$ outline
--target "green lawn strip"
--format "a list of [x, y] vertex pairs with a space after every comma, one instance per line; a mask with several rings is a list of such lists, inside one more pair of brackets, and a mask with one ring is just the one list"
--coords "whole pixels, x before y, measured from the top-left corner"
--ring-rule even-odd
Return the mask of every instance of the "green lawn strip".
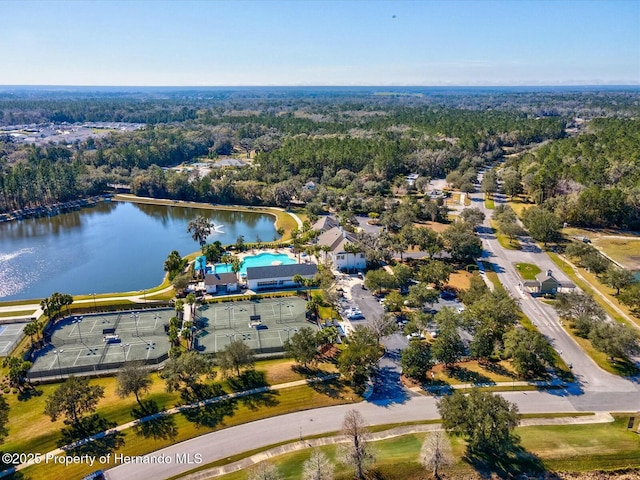
[[494, 271], [492, 263], [484, 261], [480, 261], [485, 271], [486, 277], [490, 280], [494, 287], [495, 288], [504, 288], [501, 283], [496, 272]]
[[609, 358], [605, 353], [598, 351], [594, 348], [589, 340], [578, 336], [574, 333], [573, 329], [569, 327], [565, 325], [565, 329], [578, 344], [591, 358], [599, 367], [606, 371], [615, 375], [626, 376], [636, 375], [638, 373], [638, 369], [632, 362], [624, 361], [617, 361], [613, 363], [609, 360]]
[[27, 305], [39, 305], [40, 301], [39, 299], [29, 299], [25, 300], [20, 300], [4, 301], [0, 302], [0, 307], [10, 306]]
[[[338, 396], [332, 397], [317, 391], [311, 386], [301, 386], [249, 397], [236, 399], [226, 402], [232, 415], [218, 419], [214, 416], [218, 410], [214, 409], [209, 418], [210, 423], [215, 423], [214, 427], [197, 425], [188, 420], [184, 414], [173, 415], [177, 429], [177, 436], [173, 439], [157, 439], [140, 437], [132, 428], [123, 432], [125, 444], [116, 451], [124, 455], [143, 455], [179, 442], [213, 431], [265, 418], [292, 412], [348, 403], [359, 400], [353, 392], [338, 381], [328, 382], [334, 384], [340, 392]], [[23, 471], [27, 478], [45, 478], [52, 480], [67, 480], [71, 478], [81, 478], [97, 468], [85, 464], [65, 466], [40, 464], [30, 467]], [[98, 466], [105, 470], [114, 466], [112, 455], [111, 463]], [[126, 410], [123, 415], [129, 414]]]
[[[518, 427], [516, 431], [526, 452], [537, 455], [546, 471], [572, 471], [579, 472], [630, 468], [636, 468], [640, 463], [640, 441], [638, 435], [626, 430], [626, 417], [620, 416], [613, 423], [598, 424]], [[424, 434], [410, 434], [371, 443], [376, 455], [376, 463], [369, 469], [373, 477], [388, 480], [417, 480], [425, 478], [426, 472], [419, 464], [419, 454]], [[300, 479], [303, 462], [309, 458], [310, 448], [274, 457], [268, 460], [276, 465], [286, 480]], [[456, 464], [443, 470], [448, 477], [457, 478], [470, 477], [477, 472], [462, 459], [465, 448], [464, 440], [460, 438], [451, 438]], [[336, 480], [346, 480], [352, 478], [353, 472], [351, 467], [335, 462], [337, 445], [327, 445], [320, 448], [336, 466]], [[227, 464], [271, 448], [267, 447], [206, 466], [199, 467], [198, 470]], [[218, 477], [222, 480], [245, 480], [247, 471], [240, 471]]]
[[540, 457], [548, 469], [559, 471], [588, 471], [604, 469], [623, 468], [632, 466], [637, 468], [640, 463], [640, 436], [626, 429], [628, 415], [614, 415], [615, 421], [610, 423], [602, 423], [578, 425], [557, 425], [524, 427], [515, 429], [522, 439], [522, 446]]
[[[612, 290], [608, 291], [599, 281], [597, 277], [581, 269], [581, 276], [592, 279], [588, 282], [582, 279], [577, 276], [572, 267], [556, 254], [552, 252], [546, 252], [549, 256], [576, 285], [585, 292], [591, 295], [596, 302], [603, 308], [608, 315], [616, 321], [623, 324], [629, 325], [629, 321], [623, 317], [594, 291], [597, 290], [609, 298], [609, 300], [617, 302], [617, 299], [611, 295]], [[619, 308], [624, 309], [621, 305]], [[631, 319], [634, 317], [630, 315]]]
[[339, 319], [340, 317], [337, 311], [331, 306], [322, 306], [318, 307], [318, 313], [321, 319]]
[[484, 200], [486, 208], [489, 209], [495, 209], [495, 203], [493, 198], [489, 198], [489, 197], [485, 195], [485, 200]]
[[537, 265], [526, 263], [516, 263], [515, 266], [521, 277], [525, 280], [536, 280], [537, 274], [541, 273], [541, 269]]
[[0, 318], [13, 317], [17, 317], [28, 316], [32, 315], [35, 311], [36, 310], [30, 309], [29, 310], [7, 311], [0, 311]]
[[516, 239], [511, 240], [508, 236], [501, 233], [500, 232], [496, 222], [493, 220], [491, 220], [490, 223], [494, 233], [501, 246], [506, 249], [511, 250], [521, 250], [521, 246], [520, 242]]

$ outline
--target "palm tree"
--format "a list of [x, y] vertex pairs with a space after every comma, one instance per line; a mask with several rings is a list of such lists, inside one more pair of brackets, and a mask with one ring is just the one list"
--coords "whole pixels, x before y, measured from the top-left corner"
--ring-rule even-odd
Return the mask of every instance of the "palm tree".
[[233, 273], [238, 274], [240, 271], [242, 267], [244, 262], [239, 258], [234, 256], [231, 260], [231, 268]]
[[211, 233], [214, 228], [214, 223], [202, 216], [197, 216], [196, 218], [188, 223], [187, 231], [192, 234], [192, 238], [199, 243], [202, 248], [206, 244], [206, 240]]
[[33, 346], [34, 343], [34, 336], [37, 336], [39, 332], [41, 324], [37, 321], [34, 321], [24, 326], [23, 333], [31, 337], [31, 342]]
[[191, 314], [191, 318], [193, 318], [195, 314], [195, 308], [196, 298], [194, 294], [193, 293], [189, 293], [186, 298], [186, 303], [190, 305]]
[[[355, 261], [356, 257], [355, 256], [356, 254], [361, 252], [361, 248], [357, 245], [352, 243], [345, 243], [344, 247], [344, 251], [348, 254], [353, 254], [354, 256], [354, 261], [353, 263], [354, 267], [354, 271], [355, 269]], [[349, 261], [347, 264], [349, 265]]]
[[191, 350], [192, 346], [193, 335], [192, 328], [193, 322], [185, 322], [183, 326], [183, 328], [180, 335], [182, 339], [186, 340], [187, 346], [187, 351]]

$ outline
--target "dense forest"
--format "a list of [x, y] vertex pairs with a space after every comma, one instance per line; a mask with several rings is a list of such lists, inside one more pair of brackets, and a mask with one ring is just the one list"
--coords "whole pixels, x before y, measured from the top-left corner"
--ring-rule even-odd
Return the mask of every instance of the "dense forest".
[[[405, 176], [417, 172], [422, 178], [408, 190], [423, 194], [429, 178], [446, 178], [461, 189], [474, 189], [475, 173], [480, 167], [505, 165], [502, 171], [512, 173], [530, 198], [573, 225], [640, 229], [640, 124], [636, 118], [640, 108], [640, 90], [539, 89], [398, 89], [391, 91], [369, 88], [296, 88], [180, 90], [169, 89], [81, 91], [16, 90], [0, 92], [0, 125], [57, 122], [120, 121], [145, 123], [144, 128], [79, 142], [39, 147], [17, 143], [10, 135], [0, 136], [0, 213], [108, 192], [110, 183], [128, 184], [139, 195], [222, 203], [289, 205], [292, 200], [305, 202], [311, 211], [318, 211], [323, 202], [348, 215], [374, 212], [380, 215], [395, 207], [390, 194], [406, 187]], [[245, 159], [251, 154], [250, 166], [237, 169], [214, 169], [203, 178], [164, 168], [232, 154]], [[421, 208], [439, 212], [427, 202]], [[316, 185], [311, 189], [303, 187], [311, 181]]]

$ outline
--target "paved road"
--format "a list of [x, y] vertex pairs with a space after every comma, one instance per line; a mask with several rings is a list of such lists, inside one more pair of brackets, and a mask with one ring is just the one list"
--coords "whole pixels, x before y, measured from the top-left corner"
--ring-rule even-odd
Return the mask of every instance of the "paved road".
[[[355, 405], [345, 405], [294, 413], [253, 422], [204, 435], [157, 451], [149, 455], [158, 458], [162, 455], [168, 456], [173, 460], [171, 464], [132, 464], [119, 466], [108, 471], [109, 480], [165, 479], [188, 471], [198, 466], [176, 462], [176, 454], [202, 454], [202, 463], [206, 464], [254, 449], [280, 442], [296, 440], [303, 436], [339, 431], [344, 414], [351, 409], [357, 409], [370, 425], [439, 418], [437, 411], [435, 398], [418, 395], [409, 397], [404, 402], [381, 405], [374, 402], [365, 402]], [[538, 392], [509, 392], [504, 395], [506, 399], [518, 403], [521, 413], [536, 413], [548, 411], [559, 412], [576, 411], [566, 397]]]
[[[472, 194], [472, 205], [483, 210], [488, 217], [479, 229], [480, 236], [483, 242], [485, 259], [496, 265], [496, 272], [501, 282], [514, 297], [518, 300], [523, 311], [549, 341], [567, 363], [572, 365], [574, 373], [579, 383], [574, 392], [580, 394], [587, 392], [608, 392], [615, 397], [618, 393], [622, 397], [630, 393], [639, 394], [637, 379], [625, 379], [608, 373], [599, 368], [569, 335], [561, 324], [558, 315], [552, 307], [537, 300], [521, 288], [518, 274], [513, 264], [520, 262], [536, 264], [543, 270], [550, 269], [560, 281], [570, 281], [566, 276], [543, 251], [541, 251], [530, 237], [520, 237], [521, 242], [524, 246], [523, 251], [503, 249], [489, 228], [489, 218], [492, 211], [486, 209], [480, 194]], [[497, 203], [504, 199], [497, 195]], [[612, 403], [605, 397], [609, 406]]]
[[[519, 288], [519, 278], [512, 264], [523, 261], [551, 269], [558, 278], [565, 279], [563, 274], [535, 244], [524, 239], [525, 251], [504, 251], [490, 232], [488, 218], [480, 233], [485, 250], [485, 258], [496, 265], [499, 279], [519, 302], [525, 313], [561, 354], [565, 361], [572, 364], [578, 383], [567, 388], [550, 391], [506, 392], [500, 394], [508, 400], [517, 404], [522, 413], [593, 411], [640, 411], [640, 391], [638, 379], [624, 379], [604, 372], [583, 352], [561, 326], [554, 310], [547, 305], [537, 301]], [[381, 360], [373, 394], [368, 401], [355, 405], [338, 406], [295, 413], [258, 421], [212, 433], [157, 451], [153, 455], [165, 454], [175, 459], [175, 454], [200, 453], [204, 463], [208, 463], [250, 450], [276, 443], [297, 439], [301, 436], [338, 431], [345, 412], [353, 408], [359, 410], [369, 425], [438, 418], [435, 397], [417, 395], [399, 386], [399, 352], [407, 340], [399, 334], [384, 339], [389, 353]], [[123, 465], [108, 471], [109, 478], [116, 480], [148, 478], [167, 478], [191, 470], [194, 466], [174, 462], [168, 465], [146, 464]], [[355, 282], [344, 279], [349, 285], [349, 294], [360, 307], [365, 317], [381, 314], [382, 309], [372, 296]], [[489, 214], [478, 194], [472, 196], [473, 204]]]

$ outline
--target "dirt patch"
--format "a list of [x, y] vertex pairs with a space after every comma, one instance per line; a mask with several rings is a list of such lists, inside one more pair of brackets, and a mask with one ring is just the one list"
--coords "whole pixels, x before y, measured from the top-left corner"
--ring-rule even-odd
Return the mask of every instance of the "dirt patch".
[[470, 282], [473, 275], [466, 271], [458, 271], [451, 274], [451, 275], [447, 286], [452, 287], [459, 291], [460, 290], [465, 290], [470, 288]]
[[428, 222], [420, 223], [414, 223], [413, 225], [417, 228], [429, 228], [437, 232], [437, 233], [441, 233], [449, 227], [449, 224], [445, 224], [436, 222], [426, 221]]

